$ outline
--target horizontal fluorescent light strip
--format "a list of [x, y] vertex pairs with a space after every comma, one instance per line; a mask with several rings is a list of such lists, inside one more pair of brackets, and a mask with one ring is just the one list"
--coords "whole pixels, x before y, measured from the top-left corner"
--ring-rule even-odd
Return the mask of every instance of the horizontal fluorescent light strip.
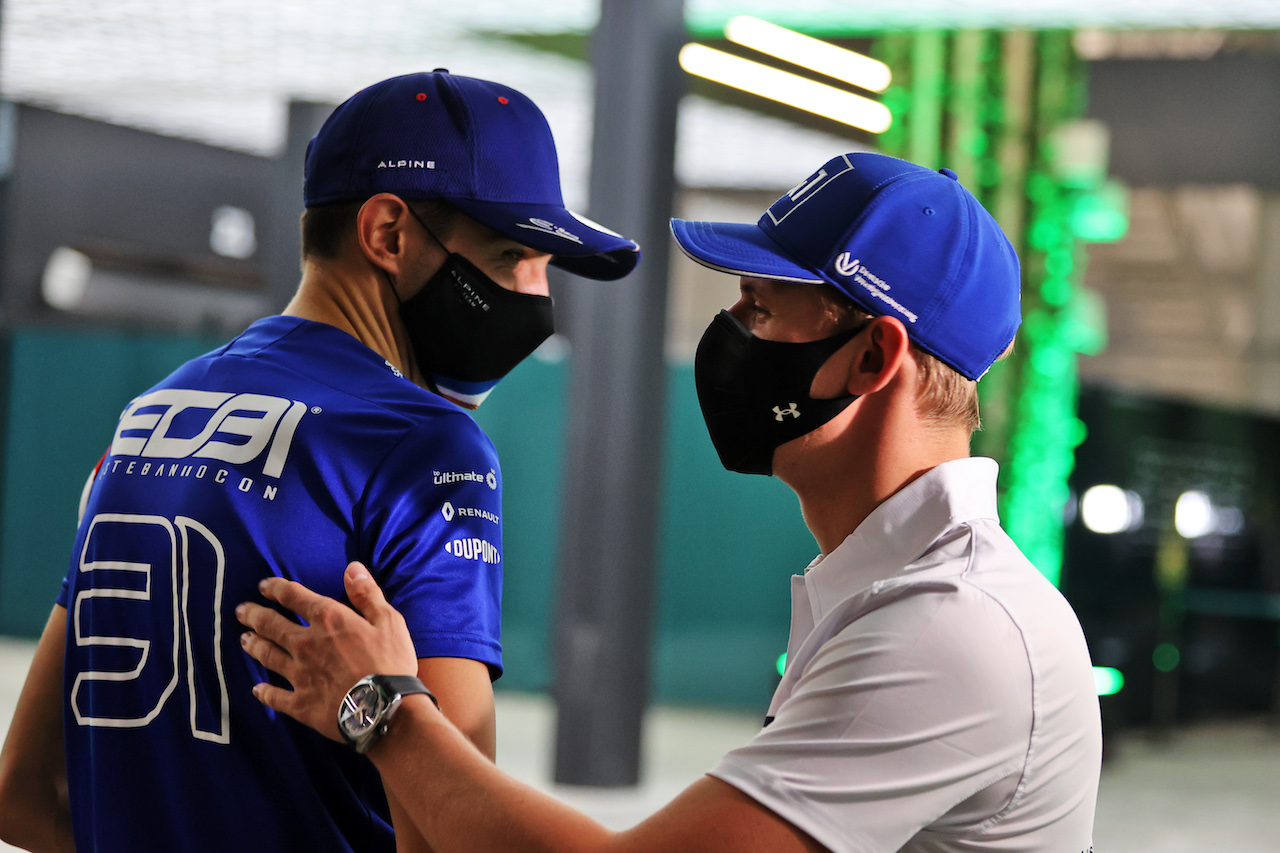
[[799, 66], [874, 92], [883, 92], [891, 82], [891, 69], [880, 61], [754, 17], [738, 16], [729, 21], [725, 29], [725, 36], [729, 41], [767, 54]]
[[881, 103], [846, 91], [695, 43], [689, 43], [682, 48], [679, 55], [680, 65], [686, 72], [874, 133], [882, 133], [890, 127], [892, 120], [891, 112]]

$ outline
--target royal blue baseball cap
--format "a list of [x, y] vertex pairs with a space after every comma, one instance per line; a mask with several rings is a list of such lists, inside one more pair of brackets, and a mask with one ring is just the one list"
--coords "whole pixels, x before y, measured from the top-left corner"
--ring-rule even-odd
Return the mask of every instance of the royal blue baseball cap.
[[936, 171], [885, 155], [863, 152], [833, 158], [773, 204], [755, 224], [672, 220], [673, 235], [683, 251], [697, 262], [725, 273], [792, 282], [833, 285], [863, 310], [875, 316], [893, 316], [902, 321], [914, 343], [970, 379], [979, 379], [1009, 346], [1021, 321], [1019, 263], [1014, 249], [996, 221], [947, 169]]
[[508, 86], [438, 70], [389, 78], [362, 90], [335, 109], [308, 145], [304, 173], [304, 206], [309, 207], [343, 201], [362, 201], [383, 191], [408, 199], [442, 199], [474, 219], [517, 242], [553, 256], [552, 263], [585, 278], [612, 280], [628, 275], [640, 260], [638, 244], [564, 207], [554, 140], [545, 117], [530, 99]]

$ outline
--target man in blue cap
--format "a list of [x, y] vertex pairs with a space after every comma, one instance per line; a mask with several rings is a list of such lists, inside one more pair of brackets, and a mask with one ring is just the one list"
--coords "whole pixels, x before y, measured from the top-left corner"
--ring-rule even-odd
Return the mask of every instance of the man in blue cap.
[[976, 382], [1011, 345], [1019, 322], [1019, 268], [1014, 251], [994, 220], [948, 171], [937, 172], [881, 155], [862, 153], [833, 158], [772, 205], [755, 225], [673, 221], [677, 243], [697, 262], [740, 277], [741, 300], [712, 321], [694, 361], [698, 395], [713, 443], [728, 469], [777, 476], [793, 489], [822, 553], [791, 583], [792, 621], [786, 668], [759, 734], [729, 754], [667, 807], [631, 830], [617, 834], [505, 777], [478, 755], [424, 696], [405, 695], [383, 702], [363, 688], [369, 677], [413, 672], [413, 655], [395, 614], [362, 564], [349, 565], [345, 586], [357, 612], [287, 581], [269, 579], [262, 592], [313, 623], [306, 629], [257, 604], [241, 606], [247, 651], [292, 682], [293, 691], [266, 683], [255, 689], [264, 703], [364, 749], [436, 851], [856, 851], [1081, 853], [1090, 849], [1101, 756], [1100, 718], [1085, 641], [1071, 608], [1000, 529], [996, 514], [996, 464], [969, 456], [969, 437], [977, 425]]
[[510, 87], [438, 71], [382, 80], [338, 106], [311, 142], [305, 163], [302, 283], [283, 315], [262, 319], [225, 347], [192, 361], [128, 404], [89, 488], [65, 585], [43, 635], [0, 761], [0, 836], [32, 849], [120, 851], [349, 851], [426, 849], [369, 761], [255, 702], [250, 689], [268, 673], [241, 651], [233, 609], [266, 577], [293, 578], [330, 595], [342, 596], [342, 566], [354, 558], [369, 566], [403, 618], [415, 659], [411, 674], [433, 685], [442, 710], [482, 756], [494, 753], [492, 680], [500, 676], [501, 473], [493, 445], [463, 409], [477, 407], [497, 382], [553, 332], [546, 273], [549, 262], [594, 279], [626, 276], [638, 260], [637, 244], [568, 211], [562, 201], [553, 135], [536, 105]]

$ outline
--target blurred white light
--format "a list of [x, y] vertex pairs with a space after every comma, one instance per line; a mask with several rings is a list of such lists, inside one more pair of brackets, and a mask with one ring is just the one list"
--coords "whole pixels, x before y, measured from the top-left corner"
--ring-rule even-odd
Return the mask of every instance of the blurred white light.
[[212, 224], [209, 241], [211, 249], [219, 255], [242, 260], [251, 257], [256, 250], [255, 224], [253, 215], [248, 211], [234, 206], [224, 205], [216, 208], [212, 215]]
[[1217, 532], [1227, 535], [1235, 535], [1241, 533], [1244, 527], [1244, 514], [1239, 508], [1220, 508], [1215, 511]]
[[1194, 490], [1183, 493], [1178, 499], [1175, 508], [1175, 528], [1180, 535], [1189, 539], [1201, 537], [1213, 532], [1215, 528], [1215, 513], [1209, 496], [1203, 492]]
[[889, 66], [877, 60], [751, 16], [739, 16], [730, 20], [725, 28], [725, 36], [728, 40], [794, 64], [875, 92], [883, 92], [891, 83], [891, 72]]
[[60, 246], [51, 253], [44, 269], [41, 286], [41, 293], [45, 302], [51, 306], [60, 310], [73, 310], [83, 301], [93, 269], [91, 260], [82, 253], [65, 246]]
[[861, 96], [696, 43], [685, 44], [679, 54], [680, 65], [686, 72], [874, 133], [883, 133], [892, 124], [892, 114], [882, 103]]
[[1141, 526], [1143, 515], [1143, 506], [1140, 496], [1113, 485], [1097, 485], [1087, 490], [1081, 499], [1080, 506], [1080, 514], [1083, 522], [1088, 529], [1096, 533], [1113, 534], [1135, 529]]

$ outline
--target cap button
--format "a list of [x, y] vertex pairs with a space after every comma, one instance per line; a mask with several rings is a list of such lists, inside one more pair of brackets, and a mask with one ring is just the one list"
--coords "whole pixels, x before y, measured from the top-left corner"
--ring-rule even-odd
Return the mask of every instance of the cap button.
[[952, 170], [946, 167], [939, 169], [939, 173], [953, 180], [958, 181], [958, 175]]
[[431, 73], [450, 73], [447, 68], [435, 68]]

